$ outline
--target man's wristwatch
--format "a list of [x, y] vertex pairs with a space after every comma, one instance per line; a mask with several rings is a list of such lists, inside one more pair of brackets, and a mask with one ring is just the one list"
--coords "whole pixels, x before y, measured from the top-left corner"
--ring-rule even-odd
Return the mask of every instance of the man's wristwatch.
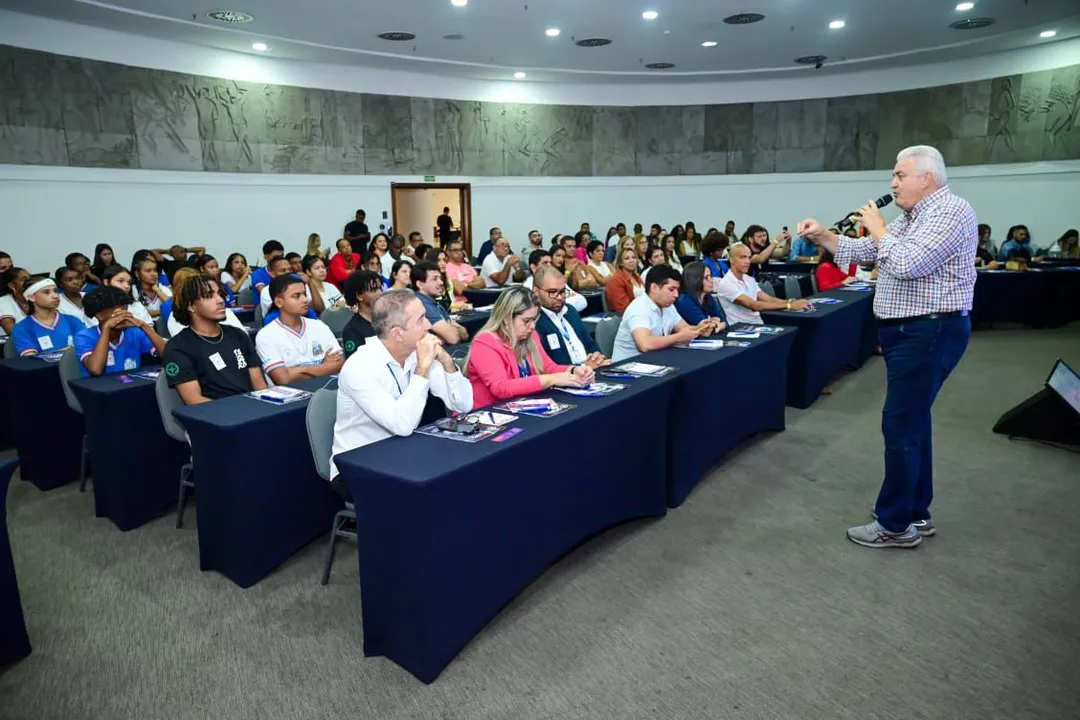
[[792, 303], [790, 299], [788, 300], [787, 301], [787, 305], [786, 309], [790, 311], [792, 308]]

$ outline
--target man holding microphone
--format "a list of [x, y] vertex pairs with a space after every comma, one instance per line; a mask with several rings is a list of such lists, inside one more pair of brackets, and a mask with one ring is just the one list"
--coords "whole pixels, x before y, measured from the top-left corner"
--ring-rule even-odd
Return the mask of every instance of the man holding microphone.
[[970, 313], [976, 276], [974, 258], [978, 243], [977, 219], [971, 205], [949, 191], [944, 161], [939, 151], [927, 145], [904, 148], [898, 155], [890, 187], [903, 214], [887, 226], [875, 202], [860, 208], [857, 214], [870, 236], [862, 238], [838, 237], [812, 218], [799, 222], [797, 234], [831, 251], [840, 268], [852, 263], [876, 262], [879, 274], [874, 306], [887, 373], [887, 392], [882, 414], [885, 475], [870, 524], [848, 528], [847, 538], [866, 547], [913, 547], [936, 532], [929, 509], [933, 494], [931, 407], [939, 390], [966, 350], [970, 334]]

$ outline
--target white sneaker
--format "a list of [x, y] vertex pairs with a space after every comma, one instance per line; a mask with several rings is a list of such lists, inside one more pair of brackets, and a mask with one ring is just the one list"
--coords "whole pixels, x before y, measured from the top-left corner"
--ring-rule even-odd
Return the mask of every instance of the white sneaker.
[[903, 532], [895, 533], [887, 530], [876, 520], [870, 524], [848, 528], [847, 533], [848, 539], [855, 543], [866, 547], [877, 548], [894, 547], [911, 548], [916, 546], [923, 540], [914, 525], [909, 525]]

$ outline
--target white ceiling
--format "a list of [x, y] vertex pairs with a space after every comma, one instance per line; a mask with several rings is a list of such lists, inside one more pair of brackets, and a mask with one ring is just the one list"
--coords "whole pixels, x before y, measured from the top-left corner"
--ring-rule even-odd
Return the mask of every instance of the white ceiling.
[[[834, 73], [954, 60], [1080, 37], [1080, 4], [1075, 0], [975, 0], [974, 10], [957, 13], [954, 0], [474, 0], [461, 9], [445, 0], [0, 0], [0, 8], [141, 35], [276, 58], [400, 70], [483, 80], [508, 80], [514, 71], [527, 71], [528, 81], [608, 83], [777, 77], [794, 73]], [[227, 9], [249, 13], [255, 21], [242, 25], [222, 25], [206, 18], [207, 11]], [[994, 26], [959, 32], [948, 27], [950, 22], [975, 17], [995, 18]], [[764, 22], [741, 26], [725, 25], [723, 18], [740, 11], [766, 14]], [[794, 57], [819, 54], [829, 56], [822, 71], [794, 64]], [[388, 42], [375, 36], [388, 30], [415, 33], [413, 42]], [[578, 48], [573, 41], [592, 37], [610, 38], [613, 44], [598, 48]], [[674, 70], [646, 70], [645, 63], [674, 62]], [[257, 40], [270, 45], [268, 53], [255, 53], [250, 45]], [[652, 9], [661, 14], [654, 22], [641, 19], [642, 11]], [[842, 30], [829, 30], [828, 23], [839, 18], [847, 23]], [[1056, 29], [1053, 40], [1039, 38], [1040, 30]], [[562, 30], [557, 38], [544, 35], [549, 26]], [[444, 40], [447, 34], [464, 34], [463, 40]], [[716, 47], [701, 47], [703, 41], [716, 41]]]

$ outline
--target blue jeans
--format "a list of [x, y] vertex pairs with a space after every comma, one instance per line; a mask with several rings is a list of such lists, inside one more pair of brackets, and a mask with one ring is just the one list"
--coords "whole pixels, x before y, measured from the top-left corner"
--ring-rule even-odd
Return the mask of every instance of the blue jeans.
[[929, 507], [933, 497], [932, 436], [931, 407], [941, 387], [966, 350], [971, 332], [970, 318], [965, 315], [881, 327], [879, 335], [887, 370], [887, 393], [882, 415], [882, 430], [885, 448], [884, 458], [885, 476], [875, 507], [879, 523], [889, 532], [902, 532], [913, 522], [930, 518]]

